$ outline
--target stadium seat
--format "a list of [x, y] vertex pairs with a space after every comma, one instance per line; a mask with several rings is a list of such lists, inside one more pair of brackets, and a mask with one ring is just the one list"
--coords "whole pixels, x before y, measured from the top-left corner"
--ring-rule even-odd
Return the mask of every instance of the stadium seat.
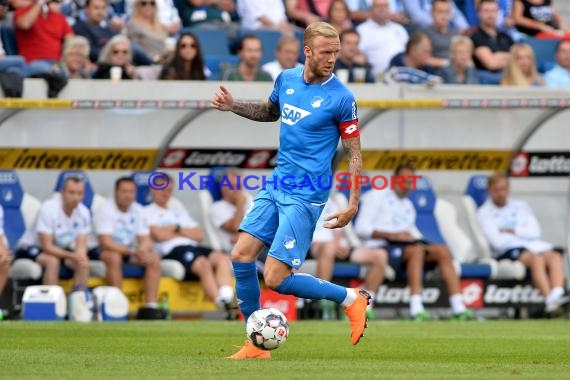
[[182, 28], [181, 33], [189, 32], [195, 35], [198, 39], [200, 43], [203, 55], [205, 56], [209, 55], [226, 56], [230, 55], [229, 42], [226, 33], [223, 29], [212, 29], [206, 28], [195, 27], [191, 28]]
[[434, 213], [436, 201], [436, 196], [429, 181], [425, 175], [416, 181], [416, 188], [410, 192], [409, 197], [416, 211], [416, 226], [423, 237], [427, 241], [434, 244], [445, 244], [445, 240], [441, 232]]
[[559, 41], [558, 39], [538, 39], [529, 37], [523, 41], [528, 44], [533, 48], [535, 55], [535, 59], [537, 68], [540, 73], [544, 73], [548, 71], [554, 67], [556, 63], [555, 54], [556, 56], [556, 48]]
[[434, 213], [444, 239], [448, 245], [453, 257], [461, 263], [473, 262], [476, 261], [477, 257], [472, 241], [459, 225], [457, 210], [453, 204], [446, 200], [438, 196], [435, 206]]
[[212, 74], [208, 78], [208, 80], [217, 81], [222, 77], [222, 73], [230, 67], [239, 64], [239, 57], [235, 55], [207, 55], [203, 58], [205, 59], [205, 64], [208, 68]]
[[[136, 201], [142, 205], [145, 206], [152, 202], [150, 191], [150, 187], [148, 181], [149, 175], [154, 172], [146, 171], [140, 171], [138, 172], [133, 172], [130, 177], [135, 180], [136, 188]], [[179, 209], [184, 207], [183, 203], [180, 200], [173, 196], [169, 201], [168, 206]]]
[[85, 189], [84, 198], [82, 203], [89, 209], [92, 211], [99, 206], [105, 202], [105, 198], [98, 194], [96, 194], [93, 188], [88, 176], [85, 172], [81, 171], [75, 171], [72, 170], [68, 171], [62, 171], [59, 175], [57, 179], [54, 191], [58, 193], [61, 189], [64, 182], [68, 177], [73, 176], [77, 177], [84, 181], [85, 185]]
[[222, 250], [222, 239], [217, 228], [212, 224], [209, 215], [209, 211], [213, 203], [221, 199], [222, 199], [221, 193], [218, 187], [219, 182], [219, 178], [223, 173], [226, 168], [219, 166], [211, 168], [208, 174], [216, 179], [215, 185], [213, 187], [199, 191], [199, 197], [201, 208], [201, 215], [205, 232], [211, 247], [216, 250]]
[[477, 209], [487, 200], [487, 187], [488, 175], [474, 175], [469, 180], [465, 194], [463, 197], [463, 204], [466, 212], [468, 225], [474, 238], [478, 255], [478, 262], [484, 264], [489, 265], [491, 269], [490, 279], [523, 279], [526, 275], [526, 270], [522, 263], [517, 261], [503, 260], [498, 262], [493, 258], [490, 247], [479, 225], [477, 217]]
[[273, 30], [267, 30], [257, 29], [259, 30], [240, 29], [238, 32], [238, 39], [246, 35], [254, 35], [258, 37], [262, 41], [263, 52], [260, 64], [262, 65], [268, 62], [275, 60], [275, 51], [278, 45], [278, 43], [283, 34], [279, 31]]

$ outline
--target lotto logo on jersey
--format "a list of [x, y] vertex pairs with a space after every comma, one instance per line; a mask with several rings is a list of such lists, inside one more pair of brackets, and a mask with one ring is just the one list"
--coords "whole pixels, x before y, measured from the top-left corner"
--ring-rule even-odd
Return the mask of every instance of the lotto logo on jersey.
[[281, 115], [282, 122], [288, 125], [292, 126], [312, 113], [300, 108], [290, 105], [286, 103], [283, 107]]

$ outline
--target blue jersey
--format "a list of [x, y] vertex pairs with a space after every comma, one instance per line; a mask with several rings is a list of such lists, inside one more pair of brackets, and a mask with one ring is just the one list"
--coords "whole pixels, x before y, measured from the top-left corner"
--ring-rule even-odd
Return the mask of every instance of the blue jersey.
[[[276, 186], [286, 192], [311, 202], [326, 203], [332, 184], [332, 160], [339, 142], [339, 137], [347, 138], [359, 136], [357, 117], [357, 108], [354, 96], [333, 74], [325, 82], [317, 84], [306, 84], [303, 75], [303, 67], [283, 71], [276, 80], [269, 101], [279, 106], [281, 112], [280, 141], [277, 163], [274, 175], [278, 182]], [[268, 189], [272, 186], [267, 184]]]

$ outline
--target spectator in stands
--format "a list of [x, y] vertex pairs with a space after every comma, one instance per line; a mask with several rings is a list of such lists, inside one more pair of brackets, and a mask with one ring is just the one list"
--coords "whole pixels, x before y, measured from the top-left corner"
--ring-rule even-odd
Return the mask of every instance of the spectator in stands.
[[432, 55], [429, 60], [429, 66], [435, 69], [440, 69], [448, 65], [449, 63], [451, 40], [459, 34], [459, 30], [450, 26], [451, 14], [451, 0], [433, 0], [431, 11], [433, 21], [431, 25], [423, 29], [422, 32], [426, 34], [431, 41], [432, 49]]
[[[355, 24], [359, 24], [367, 20], [370, 16], [370, 11], [373, 0], [346, 0], [346, 3], [350, 11], [350, 17]], [[389, 18], [392, 21], [402, 25], [407, 28], [410, 26], [410, 20], [405, 11], [402, 0], [390, 0], [389, 4], [390, 14]]]
[[450, 252], [445, 244], [433, 244], [416, 239], [413, 235], [416, 218], [416, 212], [412, 203], [407, 197], [412, 188], [413, 183], [410, 176], [414, 175], [414, 169], [408, 166], [401, 166], [396, 169], [395, 174], [407, 178], [403, 187], [395, 186], [395, 190], [373, 191], [366, 192], [362, 198], [360, 210], [355, 226], [356, 231], [364, 241], [365, 246], [374, 248], [385, 247], [388, 251], [390, 264], [400, 278], [405, 269], [411, 294], [410, 301], [410, 315], [413, 319], [420, 320], [431, 319], [430, 314], [424, 309], [421, 292], [424, 262], [437, 264], [442, 277], [447, 287], [453, 318], [464, 319], [473, 319], [473, 313], [465, 307], [461, 293], [459, 278], [455, 270]]
[[514, 42], [510, 36], [503, 32], [498, 30], [496, 26], [496, 22], [498, 13], [498, 6], [496, 0], [481, 0], [478, 9], [478, 13], [480, 24], [471, 36], [474, 44], [474, 62], [478, 72], [478, 76], [481, 84], [499, 84], [504, 70], [508, 66], [509, 53], [510, 49]]
[[72, 36], [65, 40], [63, 49], [62, 60], [57, 65], [55, 69], [61, 72], [69, 79], [89, 79], [91, 76], [89, 70], [89, 42], [85, 37], [79, 36]]
[[146, 307], [157, 309], [158, 292], [161, 273], [159, 256], [154, 253], [149, 229], [144, 216], [143, 207], [135, 201], [136, 195], [136, 185], [133, 179], [128, 177], [121, 177], [115, 181], [114, 199], [110, 199], [103, 205], [94, 210], [94, 227], [99, 243], [99, 250], [93, 250], [90, 259], [95, 260], [102, 260], [106, 266], [106, 273], [105, 280], [107, 285], [121, 288], [123, 280], [123, 263], [132, 263], [144, 267], [144, 287]]
[[274, 81], [283, 70], [303, 66], [298, 61], [300, 49], [299, 42], [294, 36], [282, 36], [279, 41], [275, 53], [275, 60], [264, 64], [262, 70], [270, 74]]
[[212, 225], [218, 229], [221, 239], [222, 249], [226, 252], [231, 252], [238, 238], [238, 228], [253, 197], [239, 186], [238, 176], [242, 176], [242, 172], [238, 169], [234, 168], [226, 168], [222, 175], [224, 179], [223, 187], [220, 180], [220, 191], [222, 199], [213, 203], [209, 211], [209, 217]]
[[[514, 0], [502, 0], [498, 2], [498, 7], [499, 9], [496, 23], [497, 29], [509, 34], [514, 41], [519, 41], [522, 35], [515, 27], [514, 19], [513, 19], [512, 15]], [[481, 0], [474, 0], [474, 6], [477, 10], [481, 1]]]
[[[73, 26], [74, 34], [82, 36], [88, 39], [90, 46], [90, 54], [89, 58], [91, 62], [96, 63], [103, 47], [108, 43], [111, 38], [120, 32], [120, 29], [116, 28], [113, 23], [104, 21], [108, 18], [108, 11], [107, 0], [87, 0], [85, 7], [85, 19], [79, 18]], [[145, 53], [140, 46], [131, 43], [133, 51], [133, 61], [135, 65], [151, 65], [153, 62]]]
[[261, 2], [257, 0], [239, 0], [237, 3], [237, 12], [241, 20], [241, 27], [245, 29], [272, 29], [281, 31], [287, 33], [291, 33], [296, 29], [295, 26], [288, 21], [283, 0], [265, 0]]
[[386, 83], [397, 82], [404, 82], [416, 84], [424, 83], [431, 85], [441, 83], [442, 79], [434, 74], [434, 69], [429, 65], [432, 57], [431, 42], [427, 36], [421, 32], [415, 32], [410, 37], [406, 46], [405, 52], [397, 54], [390, 62], [390, 69], [384, 74], [384, 80]]
[[[367, 268], [365, 282], [363, 289], [367, 291], [371, 297], [367, 314], [369, 318], [373, 318], [373, 304], [377, 292], [384, 279], [385, 266], [387, 265], [387, 253], [385, 249], [381, 248], [373, 248], [364, 246], [356, 247], [351, 247], [346, 239], [344, 238], [342, 230], [325, 228], [325, 223], [324, 218], [339, 210], [333, 199], [329, 198], [321, 215], [321, 217], [314, 232], [310, 252], [317, 262], [316, 276], [323, 280], [332, 281], [334, 265], [335, 261], [348, 261], [357, 264], [363, 265]], [[321, 302], [323, 309], [326, 309], [326, 304], [334, 303], [333, 301], [323, 300]]]
[[316, 21], [324, 21], [327, 17], [327, 13], [333, 0], [284, 0], [285, 2], [286, 9], [289, 19], [294, 21], [303, 28]]
[[14, 18], [16, 39], [19, 52], [25, 59], [28, 65], [27, 70], [28, 76], [32, 76], [45, 73], [50, 71], [52, 65], [61, 59], [62, 46], [64, 39], [72, 35], [73, 31], [69, 25], [65, 17], [60, 11], [60, 4], [59, 0], [33, 0], [30, 4], [24, 7], [16, 9]]
[[202, 229], [184, 208], [172, 208], [168, 206], [174, 186], [171, 178], [169, 184], [164, 190], [151, 190], [153, 203], [145, 207], [145, 213], [150, 229], [150, 233], [155, 245], [155, 250], [164, 259], [169, 259], [178, 261], [185, 267], [187, 280], [194, 275], [199, 278], [207, 297], [213, 302], [229, 311], [234, 300], [234, 291], [232, 285], [232, 272], [231, 263], [228, 255], [221, 252], [217, 252], [208, 247], [197, 245], [203, 240], [204, 236]]
[[204, 58], [202, 54], [200, 43], [194, 34], [186, 31], [178, 40], [176, 46], [174, 55], [163, 66], [160, 75], [160, 79], [165, 80], [206, 80], [210, 73], [204, 63]]
[[[158, 19], [169, 36], [176, 36], [180, 32], [181, 26], [181, 20], [177, 9], [174, 5], [173, 0], [156, 0], [156, 6]], [[134, 13], [133, 9], [135, 6], [136, 0], [126, 0], [126, 7], [127, 15], [132, 16]]]
[[[7, 245], [7, 240], [4, 233], [4, 214], [2, 206], [0, 204], [0, 296], [2, 293], [9, 277], [10, 271], [10, 266], [12, 259], [10, 252]], [[0, 308], [0, 314], [2, 314], [2, 310]]]
[[41, 207], [32, 226], [23, 235], [17, 245], [16, 258], [24, 258], [36, 261], [43, 267], [43, 285], [57, 285], [59, 281], [60, 265], [62, 261], [64, 265], [74, 271], [73, 280], [74, 286], [78, 289], [86, 287], [89, 271], [89, 263], [87, 241], [87, 237], [91, 231], [91, 215], [86, 206], [81, 203], [83, 199], [85, 186], [83, 181], [76, 177], [71, 176], [66, 178], [59, 194], [44, 202]]
[[260, 64], [263, 48], [261, 40], [256, 35], [245, 35], [240, 40], [238, 48], [238, 54], [240, 58], [240, 62], [237, 67], [226, 70], [222, 76], [222, 80], [235, 81], [273, 81], [271, 75], [260, 68]]
[[97, 65], [97, 70], [92, 77], [95, 79], [111, 79], [111, 67], [121, 67], [121, 79], [126, 80], [137, 79], [136, 68], [131, 64], [132, 56], [131, 45], [129, 39], [123, 35], [116, 35], [109, 41], [101, 51]]
[[449, 84], [468, 84], [475, 85], [480, 83], [476, 72], [472, 58], [473, 52], [473, 41], [468, 37], [459, 35], [454, 37], [451, 42], [450, 64], [437, 73], [442, 77], [444, 83]]
[[389, 67], [391, 58], [404, 50], [409, 37], [405, 29], [400, 25], [391, 21], [390, 16], [389, 0], [373, 0], [369, 19], [356, 28], [361, 37], [360, 44], [360, 50], [365, 54], [368, 62], [372, 65], [375, 77], [381, 74]]
[[509, 61], [505, 73], [501, 81], [501, 85], [506, 86], [516, 86], [529, 87], [544, 86], [544, 80], [538, 72], [536, 67], [534, 51], [530, 45], [526, 44], [515, 44], [511, 47]]
[[372, 83], [375, 81], [372, 71], [372, 66], [366, 61], [366, 57], [359, 51], [360, 35], [356, 30], [352, 29], [350, 30], [346, 30], [340, 33], [341, 48], [337, 59], [335, 63], [334, 71], [337, 76], [342, 79], [343, 74], [338, 74], [344, 70], [348, 73], [347, 82], [351, 83], [356, 82], [363, 82]]
[[498, 261], [504, 259], [521, 262], [530, 270], [533, 284], [542, 294], [545, 298], [545, 312], [553, 312], [562, 304], [568, 302], [568, 298], [564, 296], [564, 282], [563, 263], [561, 254], [553, 250], [553, 245], [540, 239], [541, 232], [539, 224], [533, 212], [526, 202], [509, 198], [509, 181], [506, 175], [499, 173], [490, 177], [488, 181], [489, 199], [478, 209], [478, 221], [484, 233], [495, 253]]
[[[433, 0], [403, 0], [405, 10], [412, 21], [421, 28], [424, 28], [432, 24], [432, 20], [431, 11]], [[465, 30], [469, 28], [469, 25], [465, 17], [454, 2], [451, 2], [451, 27], [461, 30]]]
[[344, 0], [333, 0], [328, 10], [327, 15], [327, 22], [333, 26], [337, 30], [339, 34], [343, 31], [353, 29], [353, 25], [350, 16], [350, 12]]
[[144, 51], [155, 63], [162, 62], [168, 53], [167, 44], [167, 40], [168, 34], [166, 29], [160, 22], [158, 18], [158, 13], [156, 9], [156, 0], [135, 0], [133, 14], [126, 25], [126, 35], [132, 42], [141, 46]]
[[75, 34], [82, 36], [88, 39], [90, 46], [90, 58], [91, 62], [97, 62], [100, 52], [103, 47], [118, 31], [110, 27], [105, 21], [107, 17], [107, 0], [86, 0], [85, 10], [86, 20], [78, 19], [73, 27]]
[[556, 66], [547, 72], [544, 77], [547, 86], [553, 88], [570, 88], [570, 40], [562, 40], [558, 42], [556, 50]]
[[194, 27], [196, 26], [210, 28], [231, 28], [232, 20], [231, 14], [236, 9], [234, 0], [174, 0], [174, 3], [179, 12], [184, 27]]
[[557, 9], [555, 5], [555, 0], [515, 0], [513, 8], [513, 17], [515, 25], [520, 32], [530, 36], [545, 37], [549, 38], [558, 37], [570, 31]]
[[[25, 62], [23, 57], [19, 56], [11, 55], [7, 55], [5, 50], [1, 38], [0, 41], [0, 72], [7, 71], [15, 72], [21, 76], [25, 75]], [[4, 24], [6, 15], [8, 11], [9, 5], [7, 2], [0, 2], [0, 24]]]

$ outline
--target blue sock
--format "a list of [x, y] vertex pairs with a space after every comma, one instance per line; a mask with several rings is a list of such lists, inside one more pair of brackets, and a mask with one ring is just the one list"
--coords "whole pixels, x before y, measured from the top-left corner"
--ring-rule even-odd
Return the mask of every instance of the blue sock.
[[238, 262], [232, 262], [234, 274], [236, 281], [236, 292], [240, 309], [244, 316], [245, 322], [252, 313], [260, 308], [260, 287], [257, 274], [257, 270], [255, 262], [248, 263]]
[[339, 304], [343, 302], [347, 294], [346, 288], [324, 280], [319, 279], [308, 274], [294, 273], [284, 279], [281, 283], [275, 290], [283, 294], [289, 294], [294, 295], [300, 298], [320, 300], [321, 299], [325, 299], [333, 301]]

